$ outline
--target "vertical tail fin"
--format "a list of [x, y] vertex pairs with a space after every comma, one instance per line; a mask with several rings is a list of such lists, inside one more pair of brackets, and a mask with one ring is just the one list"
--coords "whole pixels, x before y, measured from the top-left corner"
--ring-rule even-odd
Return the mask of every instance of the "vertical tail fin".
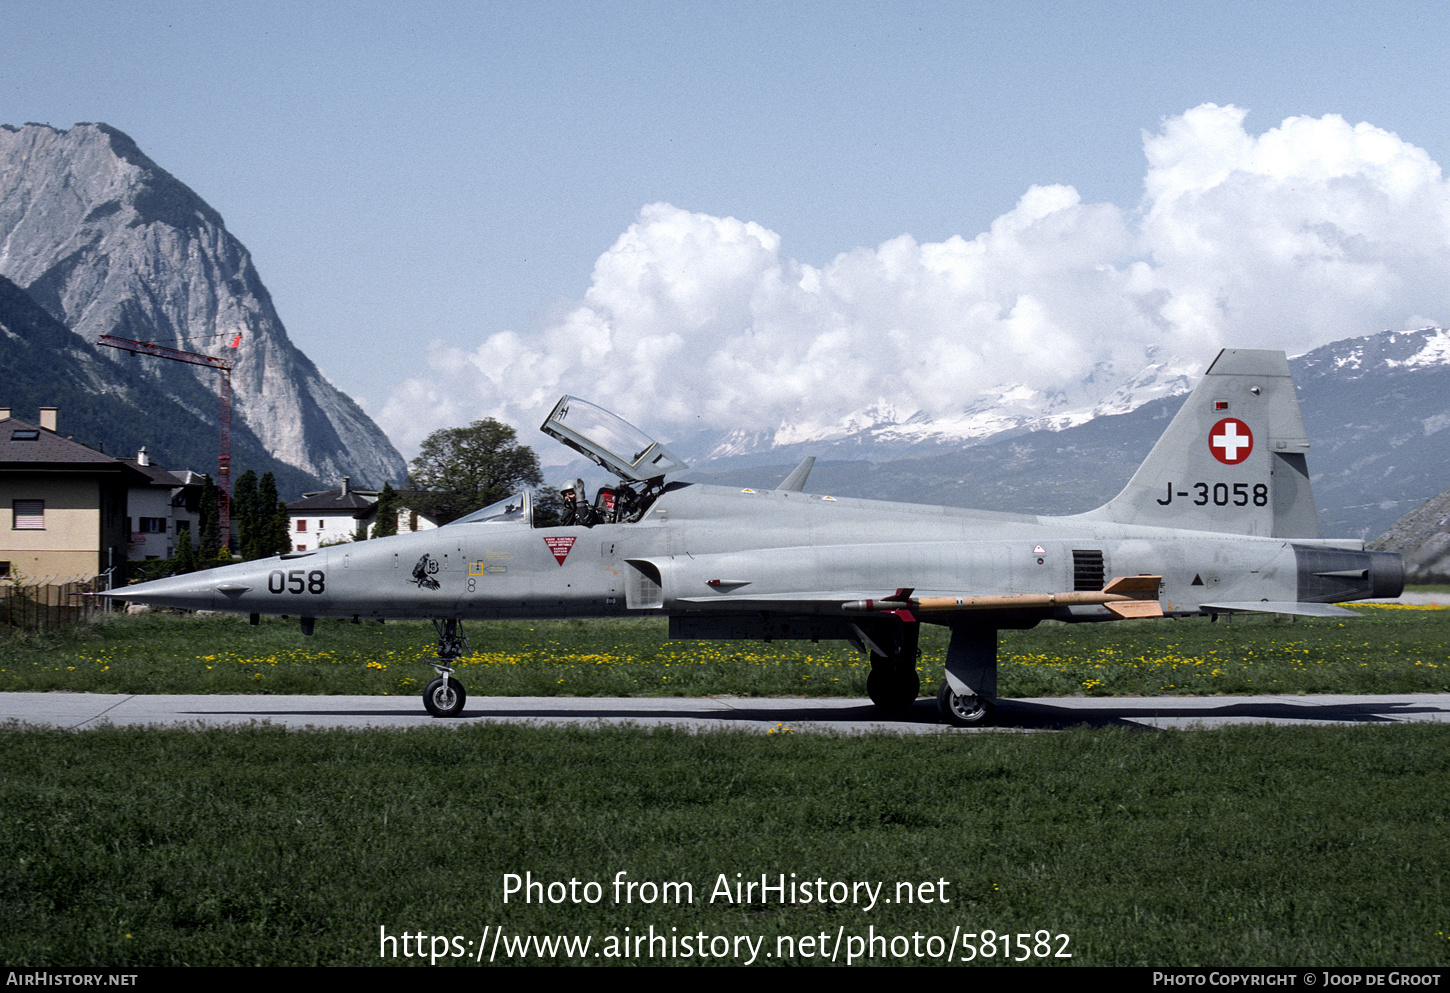
[[1320, 531], [1305, 458], [1309, 446], [1287, 360], [1284, 352], [1227, 348], [1220, 353], [1123, 491], [1113, 500], [1084, 517], [1125, 523], [1240, 534], [1296, 538], [1319, 538]]
[[780, 491], [797, 492], [802, 491], [815, 461], [815, 456], [808, 456], [775, 488]]

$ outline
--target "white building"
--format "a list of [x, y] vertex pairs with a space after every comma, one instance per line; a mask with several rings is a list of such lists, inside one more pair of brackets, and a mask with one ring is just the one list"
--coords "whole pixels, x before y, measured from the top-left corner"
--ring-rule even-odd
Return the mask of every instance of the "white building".
[[144, 446], [135, 458], [121, 461], [147, 477], [148, 483], [133, 483], [127, 490], [127, 557], [130, 561], [174, 557], [180, 532], [189, 532], [194, 551], [199, 541], [199, 505], [202, 477], [188, 470], [169, 472], [151, 463]]
[[[297, 552], [315, 549], [325, 544], [334, 544], [355, 540], [359, 523], [366, 524], [370, 537], [374, 534], [376, 525], [375, 516], [379, 491], [355, 488], [350, 484], [350, 477], [344, 477], [341, 486], [333, 490], [304, 494], [302, 498], [287, 504], [292, 549]], [[398, 509], [398, 533], [437, 528], [437, 522], [404, 506]]]

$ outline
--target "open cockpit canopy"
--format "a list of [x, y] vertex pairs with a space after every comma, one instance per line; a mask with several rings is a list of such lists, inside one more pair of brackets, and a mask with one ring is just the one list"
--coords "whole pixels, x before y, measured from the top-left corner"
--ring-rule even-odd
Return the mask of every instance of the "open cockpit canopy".
[[626, 481], [642, 483], [660, 479], [668, 473], [687, 468], [686, 464], [643, 432], [616, 415], [590, 402], [566, 395], [560, 399], [540, 429]]

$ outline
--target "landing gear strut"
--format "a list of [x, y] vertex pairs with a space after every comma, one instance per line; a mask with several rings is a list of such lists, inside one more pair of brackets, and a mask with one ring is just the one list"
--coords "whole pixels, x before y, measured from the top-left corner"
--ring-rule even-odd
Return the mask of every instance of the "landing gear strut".
[[433, 621], [438, 635], [437, 659], [429, 662], [440, 676], [428, 684], [423, 695], [424, 708], [434, 717], [445, 718], [458, 716], [462, 712], [466, 698], [466, 692], [462, 684], [453, 677], [454, 669], [451, 663], [458, 657], [470, 651], [469, 644], [457, 620]]

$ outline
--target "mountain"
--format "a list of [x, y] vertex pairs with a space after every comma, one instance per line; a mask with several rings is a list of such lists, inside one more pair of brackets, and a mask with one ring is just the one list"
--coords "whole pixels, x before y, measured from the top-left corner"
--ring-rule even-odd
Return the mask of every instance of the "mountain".
[[1407, 581], [1413, 583], [1450, 583], [1450, 488], [1396, 521], [1387, 532], [1369, 546], [1374, 549], [1399, 552], [1405, 559]]
[[[808, 485], [813, 492], [1052, 515], [1087, 511], [1113, 497], [1129, 479], [1182, 403], [1181, 396], [1159, 396], [1126, 412], [1105, 414], [1062, 429], [1023, 430], [1020, 424], [974, 443], [888, 446], [877, 435], [854, 442], [800, 444], [697, 463], [688, 478], [725, 484], [774, 485], [804, 454], [819, 456]], [[1450, 343], [1450, 333], [1436, 327], [1410, 332], [1388, 332], [1335, 342], [1290, 360], [1312, 448], [1307, 458], [1324, 536], [1375, 538], [1403, 514], [1450, 485]], [[1159, 392], [1179, 376], [1162, 377], [1152, 368], [1140, 380]], [[1122, 393], [1103, 402], [1104, 409], [1127, 405]], [[1185, 387], [1197, 382], [1197, 374], [1182, 380]]]
[[[82, 397], [89, 401], [114, 388], [122, 399], [145, 410], [150, 421], [207, 425], [214, 454], [218, 412], [216, 372], [205, 368], [128, 354], [93, 344], [99, 335], [108, 334], [227, 358], [233, 362], [232, 438], [235, 446], [291, 466], [320, 483], [350, 476], [360, 486], [403, 480], [407, 466], [384, 434], [351, 399], [331, 385], [289, 338], [245, 248], [226, 229], [221, 216], [190, 189], [145, 156], [128, 136], [104, 124], [78, 124], [66, 131], [32, 123], [24, 127], [0, 126], [0, 272], [71, 333], [66, 362], [76, 365], [74, 416]], [[1, 344], [11, 354], [8, 363], [47, 368], [57, 362], [52, 349], [12, 328]], [[238, 450], [233, 455], [234, 472], [256, 467]], [[158, 461], [177, 462], [180, 457], [151, 447]], [[240, 334], [239, 348], [227, 347]]]
[[743, 463], [766, 464], [810, 454], [874, 461], [938, 454], [987, 441], [1040, 430], [1061, 430], [1098, 418], [1127, 412], [1158, 398], [1187, 394], [1202, 370], [1181, 362], [1155, 362], [1140, 370], [1126, 371], [1101, 363], [1086, 379], [1070, 388], [1047, 395], [1021, 384], [1006, 384], [981, 395], [951, 416], [933, 419], [921, 411], [901, 409], [881, 399], [827, 427], [807, 429], [784, 423], [772, 431], [734, 431], [722, 436], [708, 433], [671, 441], [671, 450], [702, 463], [735, 458]]
[[1325, 536], [1353, 535], [1371, 540], [1386, 531], [1396, 519], [1450, 485], [1450, 391], [1450, 332], [1435, 327], [1411, 332], [1387, 332], [1333, 343], [1290, 360], [1312, 446], [1308, 459]]
[[[16, 417], [36, 423], [40, 406], [57, 406], [59, 433], [115, 457], [134, 457], [143, 445], [156, 463], [172, 469], [218, 474], [218, 400], [214, 394], [204, 416], [176, 404], [151, 377], [140, 374], [140, 363], [115, 364], [103, 360], [94, 349], [49, 314], [14, 283], [0, 275], [0, 405], [12, 408]], [[248, 429], [232, 427], [232, 453], [234, 466], [273, 473], [280, 491], [299, 494], [317, 485], [314, 476], [269, 456]], [[165, 417], [154, 417], [155, 411], [169, 411]]]

